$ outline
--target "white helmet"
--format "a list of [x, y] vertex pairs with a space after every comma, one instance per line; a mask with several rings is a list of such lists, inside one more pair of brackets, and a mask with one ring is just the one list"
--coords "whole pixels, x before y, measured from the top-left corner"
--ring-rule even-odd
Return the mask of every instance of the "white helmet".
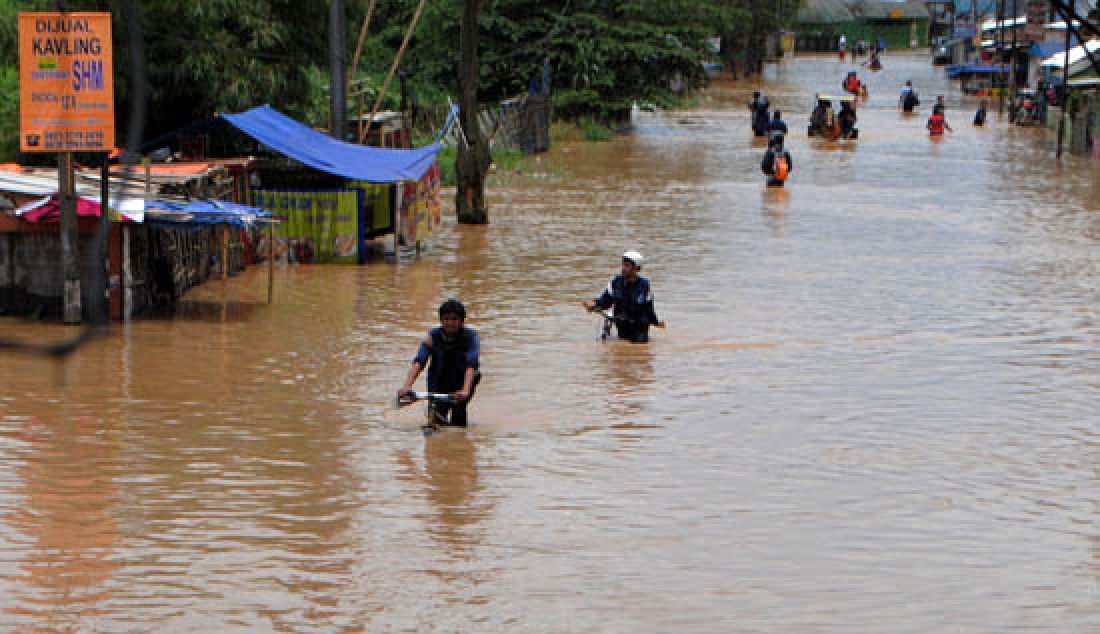
[[644, 258], [641, 253], [632, 250], [624, 253], [622, 257], [623, 259], [631, 262], [640, 269], [644, 262]]

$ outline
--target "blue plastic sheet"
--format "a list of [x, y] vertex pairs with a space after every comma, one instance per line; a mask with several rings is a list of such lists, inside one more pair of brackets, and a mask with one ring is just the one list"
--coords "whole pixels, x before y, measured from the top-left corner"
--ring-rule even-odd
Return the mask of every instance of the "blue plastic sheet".
[[993, 74], [1001, 72], [1006, 72], [1011, 68], [1007, 65], [959, 64], [961, 65], [949, 65], [946, 70], [946, 74], [949, 79], [955, 79], [964, 76], [970, 75]]
[[412, 150], [377, 148], [339, 141], [298, 122], [265, 105], [237, 114], [223, 114], [223, 118], [246, 134], [282, 154], [314, 169], [346, 178], [377, 183], [392, 183], [404, 181], [417, 181], [433, 163], [440, 148], [438, 143]]
[[174, 218], [170, 216], [146, 216], [147, 222], [160, 222], [176, 224], [226, 224], [242, 227], [251, 225], [259, 218], [272, 218], [273, 214], [262, 209], [224, 201], [193, 201], [185, 203], [157, 200], [147, 203], [147, 209], [160, 209], [190, 214], [189, 218]]

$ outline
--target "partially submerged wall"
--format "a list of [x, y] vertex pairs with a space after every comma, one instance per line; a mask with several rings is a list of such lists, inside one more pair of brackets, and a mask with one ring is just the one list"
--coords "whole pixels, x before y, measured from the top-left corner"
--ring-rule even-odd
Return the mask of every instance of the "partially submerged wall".
[[[0, 314], [21, 315], [47, 319], [60, 319], [62, 315], [62, 280], [60, 242], [57, 233], [0, 233]], [[91, 236], [80, 236], [79, 251], [85, 254], [91, 246]]]
[[[138, 315], [149, 310], [171, 307], [190, 289], [221, 273], [222, 258], [227, 256], [230, 275], [244, 269], [243, 246], [238, 229], [219, 225], [207, 225], [179, 227], [126, 224], [112, 227], [109, 279], [114, 287], [122, 287], [120, 310], [112, 310], [116, 317]], [[29, 232], [0, 232], [0, 315], [16, 315], [58, 320], [62, 314], [62, 280], [60, 242], [57, 232], [36, 230]], [[83, 266], [89, 265], [83, 255], [89, 252], [94, 235], [80, 236], [80, 250]], [[91, 279], [86, 270], [83, 279]]]

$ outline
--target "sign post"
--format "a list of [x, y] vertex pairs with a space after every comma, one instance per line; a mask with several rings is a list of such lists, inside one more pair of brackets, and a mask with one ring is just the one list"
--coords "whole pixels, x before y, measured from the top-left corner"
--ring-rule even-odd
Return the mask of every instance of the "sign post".
[[[20, 147], [23, 152], [58, 152], [59, 183], [61, 206], [61, 252], [64, 281], [63, 298], [63, 319], [65, 323], [79, 323], [82, 317], [78, 233], [72, 152], [110, 152], [114, 145], [114, 106], [111, 19], [111, 13], [26, 12], [19, 15], [20, 109]], [[101, 213], [108, 213], [103, 202]]]

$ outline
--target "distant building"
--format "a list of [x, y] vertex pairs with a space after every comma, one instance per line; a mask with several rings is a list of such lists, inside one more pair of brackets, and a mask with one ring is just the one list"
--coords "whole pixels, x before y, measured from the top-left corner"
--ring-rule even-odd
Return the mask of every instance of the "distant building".
[[837, 39], [841, 33], [847, 37], [849, 50], [853, 50], [856, 43], [863, 39], [869, 45], [881, 40], [885, 42], [887, 50], [929, 46], [930, 11], [924, 0], [891, 1], [887, 0], [808, 0], [798, 13], [796, 46], [798, 50], [835, 51]]

